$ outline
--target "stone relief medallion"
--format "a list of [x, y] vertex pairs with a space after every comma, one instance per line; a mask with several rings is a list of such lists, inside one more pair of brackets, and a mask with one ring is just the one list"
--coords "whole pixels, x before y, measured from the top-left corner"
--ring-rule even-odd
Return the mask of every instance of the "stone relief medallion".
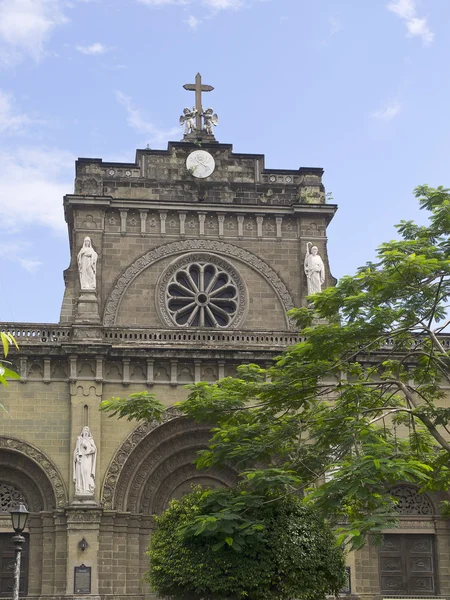
[[205, 178], [209, 176], [214, 172], [215, 166], [215, 162], [213, 156], [208, 152], [204, 150], [197, 150], [188, 155], [186, 162], [186, 168], [194, 177], [199, 178]]
[[157, 285], [156, 298], [156, 304], [163, 322], [170, 326], [202, 328], [233, 328], [239, 326], [245, 318], [248, 305], [248, 291], [236, 268], [228, 261], [217, 255], [198, 252], [186, 254], [174, 260], [163, 273]]

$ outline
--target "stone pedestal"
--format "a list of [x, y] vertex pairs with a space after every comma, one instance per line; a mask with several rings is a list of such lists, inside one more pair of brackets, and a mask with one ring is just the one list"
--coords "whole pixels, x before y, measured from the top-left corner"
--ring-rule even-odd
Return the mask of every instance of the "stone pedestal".
[[100, 324], [100, 320], [97, 296], [95, 290], [81, 290], [77, 304], [77, 309], [75, 323], [92, 324]]

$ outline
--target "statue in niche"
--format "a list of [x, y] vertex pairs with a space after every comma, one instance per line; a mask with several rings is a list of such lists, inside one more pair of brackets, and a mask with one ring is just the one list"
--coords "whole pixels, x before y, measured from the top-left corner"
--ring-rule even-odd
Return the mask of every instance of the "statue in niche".
[[188, 135], [190, 133], [194, 133], [196, 130], [195, 118], [196, 118], [198, 112], [196, 108], [193, 107], [192, 110], [187, 107], [183, 109], [183, 114], [180, 118], [180, 125], [185, 125], [184, 135]]
[[209, 108], [204, 111], [202, 110], [201, 116], [203, 117], [203, 126], [205, 133], [212, 136], [214, 135], [213, 130], [213, 126], [217, 126], [218, 122], [218, 115], [214, 113], [212, 108]]
[[98, 255], [94, 249], [93, 249], [90, 237], [86, 236], [84, 239], [83, 245], [78, 254], [77, 259], [81, 288], [83, 290], [96, 290], [96, 268]]
[[318, 253], [318, 249], [317, 246], [312, 246], [312, 242], [307, 242], [307, 250], [304, 263], [304, 269], [307, 279], [308, 296], [322, 291], [322, 286], [325, 280], [325, 268], [322, 259]]
[[77, 438], [76, 445], [74, 452], [74, 473], [73, 480], [75, 484], [75, 494], [78, 496], [93, 496], [95, 488], [95, 477], [97, 450], [93, 437], [88, 426], [84, 426], [80, 434]]

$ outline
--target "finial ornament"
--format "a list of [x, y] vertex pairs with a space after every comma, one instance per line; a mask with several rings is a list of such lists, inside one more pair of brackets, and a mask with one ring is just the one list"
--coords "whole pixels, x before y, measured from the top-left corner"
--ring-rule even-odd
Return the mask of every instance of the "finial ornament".
[[[184, 89], [195, 92], [195, 105], [192, 109], [186, 108], [183, 110], [183, 114], [180, 118], [180, 125], [185, 125], [184, 136], [189, 138], [191, 135], [197, 139], [206, 136], [214, 138], [213, 127], [218, 125], [218, 116], [214, 112], [212, 108], [202, 109], [202, 92], [209, 92], [213, 90], [213, 86], [202, 84], [200, 73], [197, 73], [194, 84], [184, 84]], [[203, 127], [202, 125], [203, 118]]]

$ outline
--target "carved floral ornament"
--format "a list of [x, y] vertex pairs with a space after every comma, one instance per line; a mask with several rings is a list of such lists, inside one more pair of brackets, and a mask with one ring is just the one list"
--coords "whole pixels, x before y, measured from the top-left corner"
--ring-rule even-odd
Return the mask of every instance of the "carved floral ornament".
[[434, 513], [434, 509], [431, 502], [428, 497], [424, 494], [419, 493], [415, 487], [406, 485], [399, 485], [391, 488], [390, 493], [398, 501], [397, 510], [400, 516], [432, 516]]
[[0, 483], [0, 512], [8, 512], [12, 509], [16, 507], [19, 502], [24, 502], [26, 506], [28, 504], [24, 497], [21, 490], [17, 489], [15, 486], [4, 483]]
[[[294, 307], [293, 300], [285, 285], [270, 266], [253, 253], [228, 243], [219, 241], [194, 239], [168, 243], [146, 253], [135, 261], [119, 276], [113, 289], [106, 302], [103, 320], [104, 326], [114, 326], [121, 301], [130, 285], [144, 270], [156, 262], [164, 258], [190, 252], [199, 252], [214, 253], [218, 259], [224, 257], [233, 258], [244, 263], [265, 278], [274, 290], [282, 305], [285, 313]], [[286, 316], [286, 327], [291, 329], [295, 328]], [[174, 327], [173, 322], [170, 318], [170, 325]]]

